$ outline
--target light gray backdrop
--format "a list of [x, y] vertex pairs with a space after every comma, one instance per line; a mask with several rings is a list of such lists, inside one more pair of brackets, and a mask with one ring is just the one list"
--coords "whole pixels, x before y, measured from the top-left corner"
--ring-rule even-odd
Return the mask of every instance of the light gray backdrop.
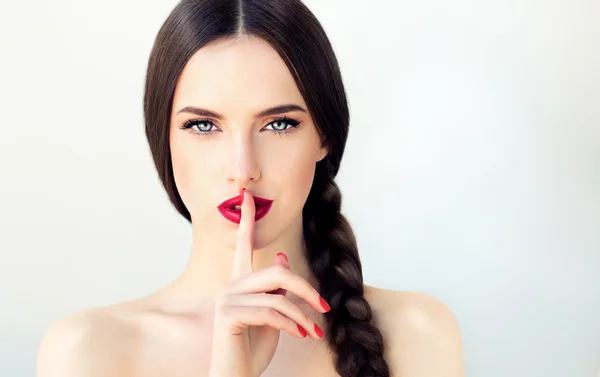
[[[357, 234], [367, 283], [381, 287], [428, 292], [444, 301], [458, 317], [464, 335], [468, 375], [474, 377], [597, 377], [600, 369], [600, 8], [599, 0], [526, 0], [516, 1], [464, 0], [386, 1], [306, 0], [328, 32], [339, 59], [351, 107], [351, 132], [339, 179], [344, 196], [344, 209]], [[176, 1], [81, 1], [3, 0], [0, 6], [0, 376], [33, 376], [38, 344], [46, 328], [59, 317], [90, 306], [104, 305], [148, 293], [173, 279], [183, 268], [190, 246], [190, 229], [172, 208], [158, 183], [143, 133], [141, 105], [145, 67], [153, 38]]]

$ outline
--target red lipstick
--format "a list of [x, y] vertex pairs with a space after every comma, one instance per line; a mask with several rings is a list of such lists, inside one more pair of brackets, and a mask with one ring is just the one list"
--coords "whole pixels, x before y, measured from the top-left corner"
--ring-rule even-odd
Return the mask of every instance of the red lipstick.
[[[233, 222], [239, 225], [241, 218], [241, 209], [235, 209], [234, 206], [241, 206], [242, 200], [242, 194], [236, 196], [226, 200], [220, 204], [217, 208], [222, 215], [228, 220]], [[252, 195], [256, 206], [255, 221], [258, 221], [264, 217], [269, 211], [271, 207], [273, 200], [271, 200]]]

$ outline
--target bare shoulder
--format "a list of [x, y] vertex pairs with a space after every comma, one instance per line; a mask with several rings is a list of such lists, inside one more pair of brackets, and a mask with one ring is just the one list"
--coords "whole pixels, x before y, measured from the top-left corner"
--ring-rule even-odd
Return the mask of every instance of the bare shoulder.
[[424, 293], [408, 291], [401, 291], [374, 287], [365, 285], [365, 297], [374, 311], [378, 312], [379, 319], [384, 322], [382, 325], [395, 325], [415, 327], [416, 326], [424, 330], [433, 325], [457, 326], [457, 320], [453, 313], [444, 303], [432, 296]]
[[384, 336], [385, 357], [393, 376], [412, 377], [410, 376], [464, 377], [465, 373], [462, 338], [459, 324], [455, 315], [443, 302], [425, 293], [384, 289], [365, 285], [365, 297], [371, 306], [375, 322]]
[[122, 366], [119, 361], [126, 357], [127, 340], [135, 337], [135, 330], [122, 315], [120, 310], [116, 307], [96, 308], [88, 309], [62, 318], [55, 322], [45, 333], [38, 350], [36, 372], [36, 377], [66, 377], [75, 376], [84, 377], [116, 375]]

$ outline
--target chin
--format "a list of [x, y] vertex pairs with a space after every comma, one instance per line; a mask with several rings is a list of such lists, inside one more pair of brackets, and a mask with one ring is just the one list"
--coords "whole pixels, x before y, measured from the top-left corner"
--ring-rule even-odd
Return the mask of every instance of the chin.
[[[276, 216], [271, 216], [276, 214], [272, 213], [255, 223], [254, 228], [253, 249], [258, 250], [262, 249], [276, 242], [282, 237], [287, 237], [285, 234], [289, 228], [290, 223], [293, 223], [293, 219], [287, 218], [288, 217], [283, 218]], [[232, 249], [235, 249], [237, 238], [238, 227], [235, 223], [234, 226], [227, 231], [223, 232], [219, 232], [225, 239], [223, 240], [226, 245]], [[281, 251], [285, 252], [285, 250], [277, 250]]]
[[[255, 250], [262, 249], [273, 243], [277, 239], [276, 235], [273, 231], [263, 230], [256, 226], [255, 230], [253, 244], [253, 249]], [[236, 246], [237, 238], [237, 227], [233, 231], [221, 231], [218, 233], [219, 241], [229, 249], [235, 250]]]
[[267, 229], [261, 230], [257, 227], [255, 232], [254, 239], [254, 250], [262, 249], [273, 243], [276, 238], [276, 234], [274, 234]]

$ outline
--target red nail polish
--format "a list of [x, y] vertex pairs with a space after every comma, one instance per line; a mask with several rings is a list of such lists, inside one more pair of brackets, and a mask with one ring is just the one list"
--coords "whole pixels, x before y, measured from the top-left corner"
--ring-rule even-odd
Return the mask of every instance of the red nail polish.
[[315, 331], [319, 337], [323, 337], [323, 332], [319, 326], [315, 323], [314, 326]]
[[304, 328], [299, 325], [297, 325], [298, 329], [303, 337], [306, 337], [307, 336], [307, 332]]
[[331, 310], [329, 305], [321, 296], [320, 298], [320, 302], [323, 308], [327, 311]]
[[285, 259], [289, 261], [287, 255], [284, 253], [280, 252], [276, 255], [282, 255]]
[[245, 194], [244, 196], [244, 193], [246, 189], [244, 187], [241, 191], [241, 201], [240, 205], [243, 204], [244, 198]]

